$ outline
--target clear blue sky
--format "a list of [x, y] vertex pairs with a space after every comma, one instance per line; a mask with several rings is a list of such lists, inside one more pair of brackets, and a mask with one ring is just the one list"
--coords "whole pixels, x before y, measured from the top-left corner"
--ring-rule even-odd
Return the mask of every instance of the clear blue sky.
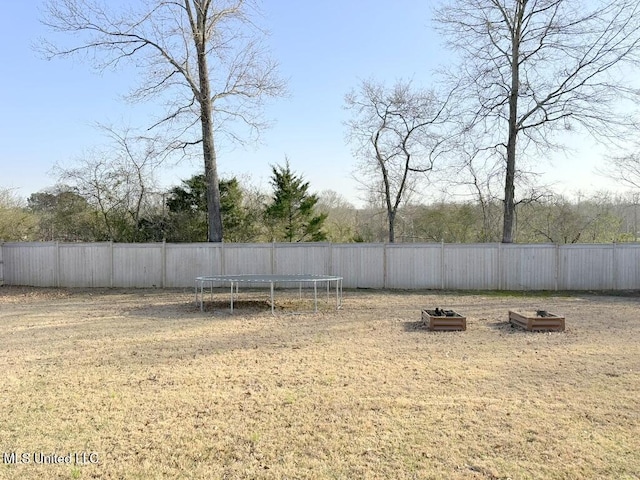
[[[272, 0], [264, 2], [265, 25], [272, 33], [270, 44], [281, 69], [281, 75], [289, 80], [290, 97], [273, 102], [265, 113], [276, 125], [263, 134], [263, 144], [250, 148], [221, 146], [219, 169], [223, 176], [250, 176], [252, 183], [267, 189], [271, 164], [283, 163], [286, 154], [294, 170], [304, 175], [314, 191], [336, 190], [354, 203], [358, 203], [357, 183], [352, 179], [356, 163], [345, 140], [344, 95], [363, 79], [373, 78], [391, 83], [400, 78], [413, 78], [416, 85], [428, 86], [430, 71], [446, 61], [448, 54], [430, 27], [430, 0], [339, 0], [309, 1]], [[48, 31], [38, 22], [38, 0], [0, 0], [3, 12], [0, 18], [0, 55], [3, 73], [0, 77], [0, 187], [14, 189], [22, 197], [56, 184], [50, 170], [57, 161], [68, 165], [86, 149], [106, 142], [91, 125], [95, 122], [128, 123], [133, 126], [149, 125], [152, 106], [128, 105], [121, 98], [136, 81], [128, 71], [100, 75], [93, 73], [89, 65], [76, 60], [42, 60], [31, 46]], [[559, 183], [557, 191], [613, 188], [613, 184], [593, 174], [597, 158], [588, 142], [581, 140], [576, 144], [587, 144], [591, 153], [577, 152], [570, 158], [559, 157], [552, 163], [543, 163], [540, 168], [548, 173], [545, 180]], [[200, 162], [165, 171], [160, 180], [164, 186], [174, 185], [202, 169]]]

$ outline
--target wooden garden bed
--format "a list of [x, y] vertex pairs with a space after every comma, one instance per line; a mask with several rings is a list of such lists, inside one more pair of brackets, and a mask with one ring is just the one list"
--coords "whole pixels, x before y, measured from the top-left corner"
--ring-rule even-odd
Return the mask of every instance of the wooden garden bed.
[[466, 330], [466, 318], [456, 312], [449, 310], [442, 310], [438, 309], [434, 310], [426, 310], [422, 310], [422, 321], [428, 326], [429, 330], [436, 331], [462, 331]]
[[565, 318], [545, 311], [518, 313], [520, 312], [509, 311], [509, 321], [512, 326], [517, 326], [525, 329], [529, 331], [565, 331]]

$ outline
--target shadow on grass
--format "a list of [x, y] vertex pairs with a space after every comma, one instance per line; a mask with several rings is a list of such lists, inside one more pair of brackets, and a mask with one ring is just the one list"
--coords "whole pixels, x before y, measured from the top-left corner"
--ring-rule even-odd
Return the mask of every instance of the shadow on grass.
[[[139, 306], [131, 307], [126, 310], [127, 315], [133, 317], [173, 321], [180, 318], [191, 320], [213, 319], [217, 320], [226, 318], [233, 319], [239, 317], [272, 315], [271, 300], [267, 298], [252, 299], [234, 300], [232, 312], [229, 300], [204, 300], [201, 310], [200, 304], [192, 300], [160, 304], [156, 303], [148, 304], [141, 303]], [[315, 314], [313, 300], [306, 300], [276, 299], [273, 310], [274, 316], [285, 315]], [[335, 304], [329, 304], [318, 301], [318, 314], [325, 313], [331, 313], [336, 311]]]
[[524, 330], [519, 329], [514, 326], [508, 321], [495, 321], [487, 323], [487, 328], [498, 331], [502, 333], [510, 333], [508, 334], [515, 333], [524, 332]]
[[405, 332], [424, 332], [438, 334], [465, 333], [465, 331], [461, 330], [453, 330], [449, 331], [441, 330], [430, 330], [426, 321], [414, 321], [412, 322], [403, 322], [403, 328]]
[[428, 332], [430, 331], [426, 322], [420, 320], [420, 321], [403, 322], [403, 329], [405, 332], [409, 332], [424, 331]]

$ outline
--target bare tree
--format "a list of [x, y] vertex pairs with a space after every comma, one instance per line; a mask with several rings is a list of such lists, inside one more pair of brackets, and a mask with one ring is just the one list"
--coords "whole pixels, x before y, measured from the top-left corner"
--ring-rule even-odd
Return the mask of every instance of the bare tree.
[[166, 125], [178, 128], [172, 148], [184, 150], [193, 145], [201, 145], [207, 183], [208, 231], [209, 241], [220, 242], [223, 238], [217, 165], [216, 144], [214, 134], [222, 129], [236, 139], [240, 138], [225, 126], [229, 119], [240, 119], [255, 133], [264, 126], [260, 114], [263, 98], [283, 94], [284, 84], [276, 77], [276, 67], [260, 41], [264, 33], [254, 22], [255, 5], [252, 0], [141, 0], [135, 3], [125, 2], [119, 11], [105, 3], [89, 0], [48, 0], [45, 5], [45, 23], [55, 31], [70, 34], [79, 39], [77, 44], [70, 46], [46, 43], [44, 49], [49, 57], [80, 55], [85, 54], [99, 70], [116, 67], [127, 60], [145, 71], [139, 87], [129, 97], [141, 101], [167, 92], [167, 114], [152, 126]]
[[480, 161], [474, 156], [469, 156], [465, 164], [467, 173], [465, 181], [479, 204], [482, 215], [482, 226], [479, 237], [479, 241], [486, 242], [496, 241], [496, 225], [501, 217], [496, 210], [499, 201], [498, 197], [494, 191], [495, 179], [502, 173], [500, 166], [494, 162]]
[[325, 227], [329, 241], [337, 243], [353, 241], [355, 233], [356, 220], [357, 212], [355, 207], [343, 196], [339, 193], [333, 190], [328, 189], [320, 192], [318, 196], [317, 210], [327, 215]]
[[640, 155], [635, 153], [613, 157], [609, 159], [607, 167], [600, 172], [622, 184], [635, 190], [640, 190]]
[[387, 214], [389, 243], [395, 241], [394, 229], [398, 210], [403, 202], [407, 201], [418, 180], [417, 174], [425, 174], [433, 170], [435, 161], [439, 154], [439, 149], [443, 142], [439, 127], [447, 120], [446, 102], [440, 102], [434, 92], [413, 90], [410, 82], [399, 80], [391, 89], [373, 81], [363, 81], [357, 91], [353, 91], [346, 96], [346, 108], [352, 112], [352, 118], [347, 122], [349, 142], [354, 145], [354, 153], [362, 160], [359, 167], [360, 179], [384, 205]]
[[119, 241], [136, 241], [142, 215], [149, 203], [153, 201], [152, 196], [155, 179], [155, 171], [162, 162], [165, 150], [158, 151], [154, 138], [141, 138], [128, 129], [119, 131], [111, 127], [99, 126], [109, 138], [111, 145], [103, 150], [94, 149], [77, 159], [75, 165], [68, 167], [57, 165], [55, 169], [60, 182], [69, 184], [100, 213], [108, 239]]
[[[632, 238], [637, 242], [639, 237], [638, 222], [638, 211], [640, 203], [640, 153], [640, 145], [636, 140], [635, 145], [632, 146], [633, 152], [615, 156], [610, 156], [605, 164], [599, 171], [599, 173], [612, 179], [624, 186], [631, 188], [624, 203], [627, 205], [627, 209], [632, 211], [628, 224], [633, 226]], [[623, 216], [629, 216], [628, 212]]]
[[8, 188], [0, 187], [0, 242], [5, 241], [25, 241], [33, 239], [37, 224], [37, 217], [24, 208], [25, 206], [23, 200], [16, 194], [14, 189]]
[[457, 92], [460, 103], [467, 106], [467, 129], [479, 131], [486, 139], [486, 145], [505, 161], [503, 242], [512, 243], [515, 220], [515, 190], [518, 168], [516, 160], [535, 148], [537, 155], [561, 146], [554, 135], [559, 131], [581, 127], [600, 140], [613, 140], [619, 137], [622, 128], [634, 124], [619, 106], [623, 99], [638, 99], [640, 92], [632, 88], [630, 76], [640, 59], [640, 7], [637, 0], [607, 0], [588, 2], [581, 0], [448, 0], [436, 11], [434, 17], [449, 46], [461, 53], [461, 67], [448, 74], [462, 87]]
[[585, 242], [589, 243], [602, 242], [613, 242], [620, 241], [621, 233], [622, 218], [614, 213], [614, 204], [609, 194], [605, 193], [597, 193], [585, 198], [578, 196], [577, 201], [570, 201], [562, 195], [552, 195], [539, 202], [530, 205], [522, 210], [523, 237], [530, 242], [544, 241], [559, 244]]
[[38, 222], [37, 241], [63, 241], [67, 242], [80, 241], [89, 242], [102, 239], [100, 235], [101, 229], [101, 222], [96, 221], [95, 211], [84, 197], [78, 194], [74, 188], [65, 185], [59, 184], [31, 194], [27, 200], [28, 210], [37, 216]]

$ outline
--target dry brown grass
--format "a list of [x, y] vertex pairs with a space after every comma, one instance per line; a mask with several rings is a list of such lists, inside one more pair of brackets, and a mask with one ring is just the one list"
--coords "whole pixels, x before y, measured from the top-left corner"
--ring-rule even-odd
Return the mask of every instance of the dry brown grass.
[[[220, 310], [200, 312], [190, 291], [58, 290], [0, 287], [0, 366], [4, 374], [0, 380], [0, 453], [96, 453], [99, 464], [0, 464], [0, 478], [24, 479], [76, 478], [313, 479], [533, 479], [640, 478], [640, 298], [590, 295], [552, 296], [361, 291], [346, 292], [342, 311], [324, 303], [319, 314], [287, 314], [291, 309], [310, 305], [285, 292], [278, 292], [279, 312], [273, 317], [261, 291], [250, 294], [233, 315]], [[507, 310], [535, 310], [539, 307], [566, 316], [567, 330], [562, 333], [527, 333], [507, 326]], [[439, 333], [428, 332], [419, 324], [421, 308], [447, 307], [467, 315], [467, 332]]]

